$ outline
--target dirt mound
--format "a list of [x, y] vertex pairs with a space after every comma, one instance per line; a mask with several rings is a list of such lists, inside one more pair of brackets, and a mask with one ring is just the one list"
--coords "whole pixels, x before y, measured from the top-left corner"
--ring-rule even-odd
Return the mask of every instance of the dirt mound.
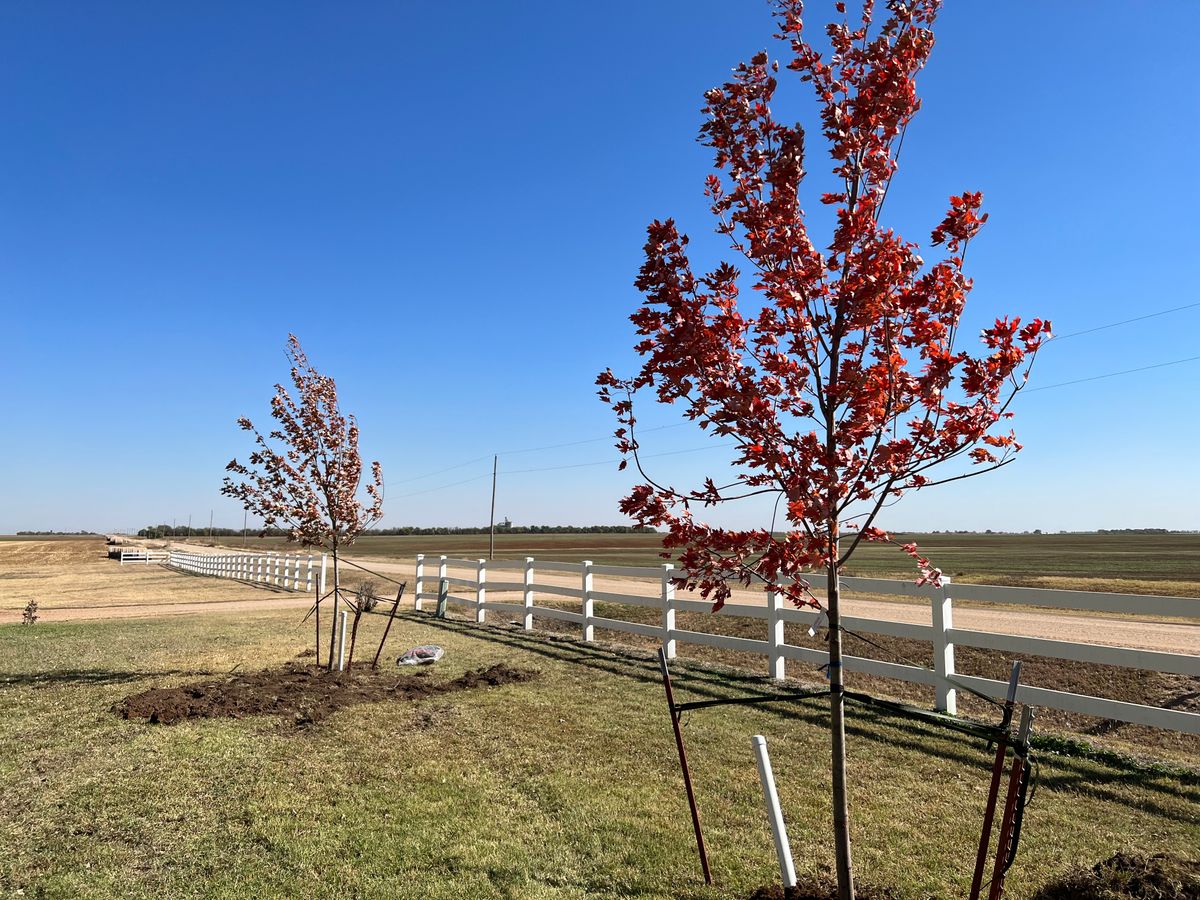
[[174, 688], [155, 688], [127, 697], [112, 708], [115, 713], [125, 719], [144, 719], [153, 724], [175, 724], [186, 719], [270, 715], [292, 718], [298, 726], [316, 722], [338, 709], [360, 703], [386, 701], [413, 701], [458, 691], [528, 681], [537, 676], [536, 672], [512, 668], [502, 663], [472, 671], [452, 680], [436, 680], [427, 669], [400, 677], [364, 669], [346, 673], [329, 672], [325, 669], [293, 663], [279, 668], [217, 680], [198, 682]]
[[1200, 861], [1183, 859], [1169, 854], [1147, 855], [1120, 852], [1089, 869], [1078, 869], [1041, 888], [1035, 896], [1035, 900], [1136, 900], [1200, 900]]
[[[749, 896], [748, 900], [838, 900], [838, 891], [835, 881], [824, 879], [800, 878], [795, 887], [785, 888], [779, 885], [765, 886], [758, 888]], [[895, 896], [890, 890], [869, 885], [855, 884], [855, 896], [861, 900], [895, 900]]]

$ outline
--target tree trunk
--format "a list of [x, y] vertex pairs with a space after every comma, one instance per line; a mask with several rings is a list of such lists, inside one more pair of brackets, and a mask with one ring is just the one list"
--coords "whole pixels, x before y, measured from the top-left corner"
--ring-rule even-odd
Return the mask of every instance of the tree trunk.
[[338, 628], [338, 619], [340, 592], [339, 587], [339, 575], [338, 546], [336, 540], [332, 548], [334, 589], [333, 594], [333, 605], [331, 617], [331, 631], [329, 643], [328, 668], [332, 672], [335, 662], [335, 651]]
[[842, 663], [842, 638], [840, 626], [840, 586], [837, 566], [831, 564], [828, 569], [827, 595], [831, 729], [831, 744], [832, 804], [835, 850], [835, 859], [839, 900], [854, 900], [853, 872], [849, 826], [849, 811], [847, 787], [844, 706], [844, 683]]

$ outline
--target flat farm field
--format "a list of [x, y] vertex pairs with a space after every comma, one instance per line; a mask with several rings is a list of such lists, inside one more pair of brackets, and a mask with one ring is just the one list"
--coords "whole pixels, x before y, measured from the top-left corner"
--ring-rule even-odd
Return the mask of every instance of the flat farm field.
[[[1018, 586], [1200, 597], [1200, 532], [1187, 534], [896, 534], [897, 541], [915, 541], [932, 562], [958, 581]], [[654, 534], [497, 534], [495, 544], [496, 557], [507, 559], [529, 557], [571, 562], [589, 559], [598, 564], [644, 566], [662, 564], [662, 537]], [[409, 562], [419, 553], [471, 558], [487, 557], [488, 535], [363, 536], [350, 550], [350, 555]], [[862, 544], [851, 561], [850, 574], [874, 577], [916, 577], [908, 559], [896, 546]], [[247, 547], [283, 549], [285, 540], [249, 538]], [[225, 540], [238, 547], [241, 539]]]

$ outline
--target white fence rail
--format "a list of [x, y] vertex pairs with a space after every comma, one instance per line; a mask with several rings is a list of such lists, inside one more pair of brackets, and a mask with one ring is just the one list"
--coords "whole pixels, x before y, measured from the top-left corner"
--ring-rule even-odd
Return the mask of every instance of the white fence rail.
[[[774, 592], [767, 593], [765, 606], [728, 603], [716, 614], [764, 621], [764, 637], [757, 639], [678, 629], [677, 612], [711, 613], [711, 603], [676, 598], [673, 567], [621, 567], [583, 563], [537, 562], [530, 556], [521, 561], [473, 560], [417, 555], [413, 604], [419, 612], [427, 600], [437, 600], [439, 582], [446, 582], [448, 602], [465, 608], [482, 624], [489, 610], [520, 616], [524, 629], [532, 629], [535, 616], [578, 624], [583, 641], [592, 641], [597, 627], [659, 639], [669, 658], [676, 655], [679, 643], [693, 643], [766, 656], [770, 677], [784, 679], [788, 659], [817, 667], [828, 662], [827, 651], [787, 644], [783, 625], [792, 623], [808, 627], [816, 622], [817, 612], [793, 608]], [[842, 588], [856, 593], [921, 598], [930, 604], [932, 625], [843, 616], [843, 627], [853, 631], [927, 641], [932, 645], [934, 665], [931, 669], [863, 657], [843, 656], [845, 669], [934, 687], [937, 709], [956, 713], [956, 682], [998, 699], [1005, 697], [1008, 683], [955, 673], [955, 647], [959, 645], [1015, 653], [1200, 677], [1200, 656], [962, 629], [953, 625], [954, 600], [1186, 619], [1185, 629], [1200, 621], [1200, 599], [958, 584], [918, 586], [909, 581], [843, 577]], [[1021, 702], [1082, 714], [1200, 735], [1200, 714], [1022, 685], [1017, 696]], [[595, 602], [635, 605], [660, 610], [662, 619], [654, 625], [595, 615]], [[596, 577], [640, 578], [643, 593], [632, 593], [629, 580], [615, 585], [626, 590], [597, 590]], [[536, 582], [537, 571], [578, 577], [577, 586]], [[578, 610], [536, 604], [539, 597], [578, 600]], [[520, 596], [508, 602], [493, 599], [497, 594]], [[648, 590], [645, 579], [657, 579], [657, 590]]]
[[140, 547], [122, 548], [119, 555], [120, 566], [129, 563], [141, 563], [148, 564], [152, 562], [168, 562], [171, 553], [167, 550], [151, 549]]
[[315, 582], [324, 588], [326, 573], [326, 556], [273, 553], [252, 553], [242, 552], [213, 554], [176, 550], [147, 550], [143, 548], [129, 548], [121, 551], [121, 564], [128, 562], [160, 562], [172, 568], [192, 574], [229, 579], [275, 587], [288, 591], [313, 592]]

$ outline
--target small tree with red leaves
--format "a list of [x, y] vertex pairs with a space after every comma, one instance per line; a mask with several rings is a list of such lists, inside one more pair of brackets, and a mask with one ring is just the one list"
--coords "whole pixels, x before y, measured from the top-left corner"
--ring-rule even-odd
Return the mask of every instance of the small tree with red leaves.
[[[805, 161], [805, 130], [776, 120], [771, 110], [780, 65], [761, 52], [735, 69], [731, 82], [707, 92], [700, 141], [714, 150], [716, 171], [705, 183], [718, 230], [751, 265], [748, 277], [724, 261], [705, 276], [692, 273], [686, 238], [671, 219], [651, 223], [637, 287], [648, 300], [631, 318], [640, 336], [641, 371], [631, 379], [601, 373], [599, 394], [618, 415], [617, 447], [644, 478], [619, 506], [641, 526], [667, 527], [664, 547], [680, 552], [681, 584], [722, 605], [733, 581], [779, 592], [798, 605], [820, 605], [804, 577], [815, 570], [825, 574], [828, 631], [834, 828], [839, 895], [853, 897], [846, 773], [839, 574], [862, 541], [891, 541], [875, 523], [880, 511], [908, 490], [926, 488], [1008, 465], [1020, 447], [1012, 433], [999, 428], [1039, 345], [1049, 334], [1048, 322], [1001, 318], [981, 333], [985, 352], [975, 357], [957, 345], [970, 279], [963, 274], [965, 249], [985, 221], [979, 192], [950, 197], [950, 209], [932, 231], [932, 245], [945, 245], [947, 256], [933, 264], [879, 220], [906, 129], [919, 107], [914, 80], [931, 53], [938, 0], [892, 0], [883, 25], [875, 24], [870, 0], [854, 24], [846, 18], [827, 27], [830, 50], [819, 53], [804, 35], [801, 0], [781, 0], [774, 11], [788, 55], [784, 67], [814, 88], [837, 187], [813, 199], [835, 208], [831, 239], [822, 247], [813, 242], [801, 204]], [[644, 388], [665, 404], [681, 403], [685, 416], [707, 431], [736, 441], [736, 476], [719, 486], [711, 477], [695, 490], [681, 490], [650, 478], [640, 464], [633, 397]], [[743, 530], [715, 527], [693, 518], [695, 509], [771, 494], [788, 525], [782, 536], [770, 528]], [[941, 574], [909, 543], [902, 548], [917, 560], [921, 582], [938, 582]], [[739, 286], [747, 279], [759, 296], [748, 310], [739, 309]]]
[[[355, 416], [341, 413], [334, 379], [317, 371], [309, 362], [296, 335], [289, 335], [286, 353], [290, 362], [293, 391], [276, 383], [270, 411], [277, 426], [264, 436], [246, 416], [237, 420], [240, 428], [253, 434], [255, 446], [246, 466], [234, 458], [225, 468], [243, 480], [225, 476], [221, 493], [239, 500], [247, 510], [263, 518], [264, 525], [287, 528], [289, 541], [330, 550], [333, 562], [333, 610], [335, 618], [340, 598], [339, 553], [382, 516], [383, 480], [379, 462], [370, 463], [370, 482], [365, 485], [366, 502], [359, 498], [364, 466], [358, 449], [359, 431]], [[328, 665], [333, 666], [335, 626], [330, 633]]]

